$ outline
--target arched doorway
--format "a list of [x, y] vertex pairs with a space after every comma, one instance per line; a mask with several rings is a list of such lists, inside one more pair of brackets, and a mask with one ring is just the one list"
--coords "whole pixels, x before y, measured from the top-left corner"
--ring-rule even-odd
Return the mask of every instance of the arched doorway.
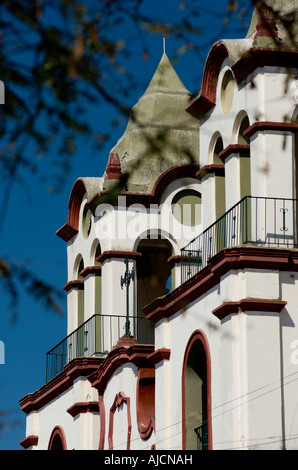
[[211, 376], [210, 355], [208, 343], [204, 333], [198, 330], [194, 332], [189, 341], [185, 352], [182, 377], [182, 422], [183, 426], [182, 437], [183, 450], [210, 450], [212, 446], [211, 411]]
[[[152, 236], [149, 235], [140, 241], [137, 247], [137, 251], [143, 255], [137, 261], [136, 267], [137, 275], [137, 300], [137, 315], [139, 320], [138, 329], [138, 337], [142, 339], [142, 342], [148, 342], [152, 345], [153, 333], [153, 328], [150, 324], [146, 324], [142, 319], [144, 317], [143, 308], [155, 299], [168, 293], [171, 289], [171, 280], [172, 268], [168, 261], [172, 255], [173, 251], [171, 243], [160, 235]], [[142, 331], [139, 330], [141, 326]]]

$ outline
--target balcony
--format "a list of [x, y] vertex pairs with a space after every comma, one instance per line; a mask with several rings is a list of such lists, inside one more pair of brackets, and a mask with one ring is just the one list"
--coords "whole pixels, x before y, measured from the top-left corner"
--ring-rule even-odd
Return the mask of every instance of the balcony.
[[208, 434], [207, 423], [205, 423], [200, 426], [194, 429], [195, 432], [197, 437], [197, 450], [208, 450]]
[[246, 196], [236, 204], [220, 218], [216, 222], [211, 225], [181, 250], [181, 282], [184, 282], [206, 266], [211, 258], [221, 250], [225, 248], [246, 244], [250, 244], [256, 246], [290, 248], [297, 247], [297, 199], [271, 198]]
[[[64, 366], [74, 358], [83, 357], [105, 357], [111, 349], [115, 346], [117, 342], [125, 333], [125, 328], [127, 320], [126, 316], [106, 315], [96, 315], [90, 318], [48, 352], [46, 358], [46, 382], [47, 382], [63, 371]], [[143, 317], [130, 316], [129, 319], [131, 333], [140, 344], [154, 344], [154, 336], [153, 325]]]

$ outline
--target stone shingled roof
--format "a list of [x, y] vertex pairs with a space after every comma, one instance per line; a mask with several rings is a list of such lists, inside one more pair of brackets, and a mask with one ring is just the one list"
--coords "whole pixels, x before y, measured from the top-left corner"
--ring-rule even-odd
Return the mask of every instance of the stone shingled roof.
[[111, 151], [117, 153], [120, 160], [122, 173], [128, 173], [129, 177], [126, 190], [136, 192], [150, 192], [158, 177], [166, 170], [179, 164], [192, 163], [199, 163], [199, 122], [185, 111], [189, 103], [191, 96], [179, 78], [165, 53], [164, 53], [159, 63], [155, 73], [146, 90], [132, 110], [125, 132]]

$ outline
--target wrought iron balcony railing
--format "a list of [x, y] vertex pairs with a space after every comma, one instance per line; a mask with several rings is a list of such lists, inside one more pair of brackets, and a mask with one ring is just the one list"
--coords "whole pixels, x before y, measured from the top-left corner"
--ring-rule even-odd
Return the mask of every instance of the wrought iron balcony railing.
[[205, 423], [200, 426], [194, 429], [195, 432], [197, 437], [197, 450], [208, 450], [208, 434], [207, 423]]
[[181, 250], [181, 281], [184, 282], [206, 266], [209, 260], [222, 249], [243, 244], [252, 244], [256, 246], [281, 247], [293, 248], [297, 246], [297, 199], [270, 198], [260, 197], [246, 196], [236, 204], [220, 218], [200, 234]]
[[[106, 315], [100, 315], [98, 314], [93, 316], [85, 322], [48, 352], [46, 359], [46, 383], [61, 372], [66, 364], [75, 358], [82, 357], [104, 357], [116, 344], [119, 339], [125, 334], [126, 316]], [[131, 332], [139, 343], [144, 344], [154, 344], [154, 333], [152, 323], [143, 317], [129, 316]]]

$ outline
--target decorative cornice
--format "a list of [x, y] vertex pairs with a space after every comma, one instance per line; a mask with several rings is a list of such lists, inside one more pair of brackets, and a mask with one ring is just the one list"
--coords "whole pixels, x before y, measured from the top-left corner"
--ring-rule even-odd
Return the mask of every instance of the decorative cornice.
[[[171, 183], [179, 179], [188, 177], [194, 179], [199, 167], [197, 164], [183, 164], [181, 165], [177, 165], [165, 171], [157, 180], [151, 193], [140, 193], [125, 191], [123, 191], [118, 195], [125, 196], [126, 207], [136, 203], [142, 204], [143, 206], [148, 208], [153, 204], [160, 204], [161, 197], [166, 187]], [[72, 237], [78, 233], [80, 207], [83, 197], [86, 193], [86, 189], [83, 180], [77, 180], [72, 189], [69, 204], [69, 212], [67, 218], [67, 222], [60, 229], [56, 231], [56, 235], [63, 239], [65, 241], [69, 241]], [[102, 198], [109, 194], [109, 190], [103, 190], [94, 195], [87, 203], [91, 211], [95, 214], [96, 207], [99, 205]]]
[[174, 255], [170, 257], [169, 257], [167, 261], [170, 267], [173, 268], [175, 265], [180, 264], [181, 260], [181, 255]]
[[38, 390], [25, 396], [19, 400], [21, 410], [27, 414], [33, 411], [37, 411], [38, 410], [56, 398], [62, 393], [72, 386], [74, 380], [81, 376], [87, 376], [91, 374], [96, 370], [103, 360], [102, 358], [83, 357], [85, 358], [76, 358], [71, 361], [65, 366], [63, 371], [43, 386]]
[[245, 137], [251, 138], [255, 133], [264, 131], [285, 132], [294, 133], [298, 132], [298, 124], [292, 123], [280, 122], [262, 121], [258, 121], [253, 124], [248, 128], [243, 133]]
[[91, 267], [87, 267], [78, 274], [84, 278], [91, 274], [92, 274], [100, 276], [101, 274], [102, 267], [100, 266], [89, 266]]
[[147, 319], [156, 322], [164, 318], [168, 318], [180, 310], [182, 310], [189, 304], [197, 299], [211, 288], [217, 285], [220, 281], [221, 276], [231, 270], [240, 269], [251, 268], [263, 270], [268, 269], [273, 270], [298, 272], [298, 251], [287, 249], [256, 247], [244, 245], [239, 247], [226, 248], [215, 255], [209, 262], [207, 266], [167, 295], [163, 297], [159, 297], [143, 308], [145, 314]]
[[74, 404], [66, 410], [73, 417], [77, 416], [78, 414], [85, 413], [98, 413], [99, 411], [99, 403], [97, 402], [79, 402]]
[[67, 218], [67, 222], [60, 229], [56, 231], [56, 234], [64, 240], [68, 241], [77, 233], [79, 228], [79, 217], [80, 209], [83, 198], [87, 191], [85, 184], [83, 180], [79, 178], [74, 184], [70, 196], [68, 206], [69, 209]]
[[152, 353], [148, 356], [148, 360], [155, 365], [165, 360], [169, 360], [170, 358], [171, 350], [166, 348], [160, 348]]
[[194, 98], [186, 110], [189, 113], [195, 117], [199, 118], [209, 112], [216, 104], [216, 93], [218, 77], [223, 62], [229, 55], [228, 50], [223, 42], [219, 41], [214, 44], [210, 50], [206, 60], [203, 72], [201, 91], [198, 97]]
[[120, 259], [124, 259], [135, 260], [142, 256], [142, 254], [138, 252], [122, 251], [111, 250], [109, 251], [105, 251], [95, 260], [101, 263], [103, 263], [108, 259], [113, 259], [111, 258]]
[[119, 392], [116, 396], [114, 400], [113, 404], [110, 410], [109, 428], [108, 439], [109, 446], [109, 450], [113, 450], [113, 441], [114, 419], [114, 415], [117, 408], [123, 405], [123, 403], [126, 403], [127, 407], [127, 424], [128, 428], [127, 433], [127, 444], [126, 449], [130, 451], [131, 433], [132, 426], [131, 415], [130, 402], [130, 398], [126, 396], [123, 392]]
[[146, 345], [136, 344], [129, 347], [118, 347], [111, 350], [97, 370], [88, 377], [88, 379], [93, 387], [97, 389], [100, 395], [103, 394], [107, 384], [112, 375], [119, 367], [128, 362], [134, 363], [137, 367], [152, 367], [152, 363], [148, 360], [148, 356], [154, 351], [154, 345]]
[[25, 449], [27, 449], [31, 447], [32, 446], [36, 446], [38, 443], [38, 436], [36, 435], [30, 435], [19, 442], [20, 445]]
[[224, 164], [209, 164], [204, 166], [196, 173], [196, 177], [200, 180], [206, 176], [206, 175], [213, 174], [217, 176], [224, 176], [225, 174], [225, 168]]
[[249, 154], [250, 150], [250, 145], [246, 144], [230, 144], [232, 145], [228, 145], [224, 150], [220, 152], [218, 156], [223, 162], [232, 154], [241, 153], [241, 155], [244, 155]]
[[84, 280], [72, 280], [74, 281], [70, 281], [64, 285], [62, 289], [67, 292], [75, 288], [80, 290], [84, 289]]
[[287, 303], [288, 302], [278, 300], [266, 299], [251, 298], [248, 298], [237, 301], [226, 302], [221, 305], [212, 311], [215, 316], [221, 320], [231, 314], [244, 313], [248, 311], [263, 312], [280, 313]]
[[61, 228], [56, 231], [56, 235], [65, 241], [69, 241], [72, 238], [78, 233], [78, 229], [75, 228], [70, 225], [67, 221]]
[[289, 71], [292, 68], [297, 69], [298, 52], [296, 51], [271, 48], [266, 48], [259, 47], [255, 48], [252, 48], [247, 51], [243, 55], [232, 67], [235, 76], [238, 83], [240, 83], [247, 78], [258, 68], [262, 68], [266, 66], [285, 68]]
[[[192, 100], [186, 111], [199, 119], [206, 115], [216, 104], [216, 91], [219, 73], [223, 62], [229, 56], [229, 52], [226, 46], [222, 41], [217, 41], [210, 50], [204, 67], [201, 90], [198, 96]], [[256, 47], [248, 49], [231, 67], [236, 80], [239, 84], [246, 79], [258, 68], [262, 68], [266, 66], [276, 66], [285, 68], [288, 70], [292, 68], [297, 69], [297, 64], [298, 52], [296, 51], [273, 48]]]

